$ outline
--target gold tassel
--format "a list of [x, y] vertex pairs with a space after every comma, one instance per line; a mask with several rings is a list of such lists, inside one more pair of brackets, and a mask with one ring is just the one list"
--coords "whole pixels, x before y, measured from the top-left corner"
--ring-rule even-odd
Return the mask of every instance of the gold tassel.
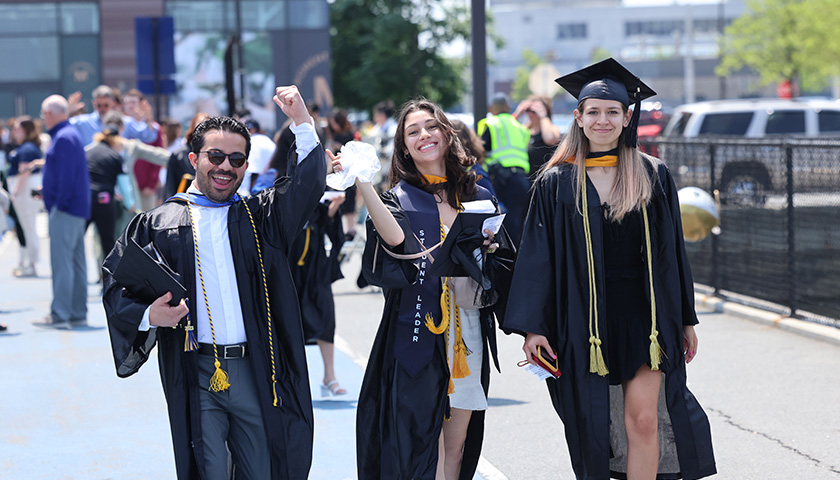
[[658, 337], [658, 331], [654, 331], [650, 336], [651, 341], [650, 346], [651, 370], [655, 371], [659, 369], [661, 358], [661, 348], [658, 342], [657, 335]]
[[282, 398], [277, 394], [276, 389], [276, 381], [274, 377], [274, 374], [272, 374], [272, 383], [273, 401], [273, 405], [274, 407], [278, 407], [278, 402], [281, 407], [282, 405]]
[[451, 375], [450, 376], [448, 387], [448, 394], [452, 394], [455, 392], [454, 383], [453, 383]]
[[216, 359], [215, 364], [216, 369], [210, 380], [210, 385], [209, 387], [210, 391], [219, 392], [227, 390], [230, 386], [230, 383], [228, 381], [228, 375], [225, 371], [221, 369], [220, 362]]
[[452, 370], [452, 377], [457, 378], [465, 378], [471, 374], [467, 361], [466, 354], [466, 347], [462, 339], [461, 342], [454, 345], [454, 356]]
[[425, 324], [429, 331], [430, 331], [434, 334], [438, 335], [444, 332], [448, 327], [448, 322], [446, 318], [442, 319], [441, 323], [437, 326], [435, 325], [433, 317], [431, 313], [427, 313], [425, 317]]
[[298, 266], [303, 266], [305, 263], [305, 258], [308, 252], [309, 247], [310, 243], [311, 228], [307, 226], [306, 231], [305, 243], [304, 247], [303, 252], [297, 263]]

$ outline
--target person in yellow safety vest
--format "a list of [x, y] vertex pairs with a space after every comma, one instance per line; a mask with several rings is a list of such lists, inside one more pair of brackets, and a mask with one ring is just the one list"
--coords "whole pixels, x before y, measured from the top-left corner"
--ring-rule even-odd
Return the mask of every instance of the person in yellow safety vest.
[[530, 184], [528, 177], [530, 166], [527, 150], [530, 139], [530, 130], [523, 126], [510, 114], [511, 108], [507, 95], [500, 93], [494, 96], [487, 110], [494, 116], [479, 120], [477, 127], [477, 135], [482, 138], [487, 154], [486, 164], [499, 200], [506, 215], [504, 224], [515, 245], [519, 243], [528, 206]]

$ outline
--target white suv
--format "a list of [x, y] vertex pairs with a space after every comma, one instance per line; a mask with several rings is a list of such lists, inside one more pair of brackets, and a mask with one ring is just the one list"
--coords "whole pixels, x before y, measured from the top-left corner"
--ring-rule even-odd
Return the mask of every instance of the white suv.
[[675, 109], [671, 119], [664, 131], [663, 136], [696, 137], [706, 135], [730, 135], [749, 138], [760, 138], [777, 135], [814, 137], [824, 135], [840, 136], [840, 101], [822, 99], [811, 100], [750, 99], [752, 100], [726, 100], [702, 102], [683, 105]]
[[[725, 100], [693, 103], [677, 107], [663, 133], [664, 137], [694, 138], [708, 136], [735, 138], [766, 139], [785, 137], [799, 138], [830, 137], [840, 138], [840, 101], [821, 99], [780, 100], [776, 99], [756, 99], [752, 100]], [[762, 205], [768, 195], [785, 193], [786, 179], [783, 151], [768, 145], [744, 145], [717, 149], [716, 170], [722, 201], [733, 204]], [[840, 176], [840, 162], [815, 156], [813, 149], [794, 156], [794, 180], [797, 191], [821, 191]], [[708, 185], [709, 163], [707, 147], [670, 147], [666, 144], [660, 150], [665, 161], [675, 166], [682, 185]]]

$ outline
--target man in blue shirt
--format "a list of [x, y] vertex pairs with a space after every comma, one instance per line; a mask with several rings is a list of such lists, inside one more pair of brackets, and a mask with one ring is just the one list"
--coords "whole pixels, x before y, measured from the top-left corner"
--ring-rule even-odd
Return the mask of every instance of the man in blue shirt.
[[[83, 145], [87, 145], [91, 143], [95, 134], [102, 131], [102, 117], [107, 113], [117, 107], [113, 91], [109, 86], [101, 85], [92, 91], [92, 104], [94, 112], [71, 117], [70, 122], [79, 132]], [[146, 143], [151, 143], [156, 140], [159, 128], [145, 111], [138, 109], [131, 109], [123, 119], [124, 129], [122, 136], [126, 138], [136, 138]]]
[[52, 139], [50, 146], [45, 155], [45, 165], [43, 169], [42, 192], [44, 203], [49, 215], [50, 257], [52, 276], [53, 297], [50, 314], [35, 325], [52, 328], [64, 329], [74, 326], [86, 326], [87, 280], [85, 258], [84, 235], [86, 223], [90, 216], [90, 197], [89, 176], [83, 141], [68, 120], [69, 103], [61, 95], [51, 95], [43, 101], [40, 113]]

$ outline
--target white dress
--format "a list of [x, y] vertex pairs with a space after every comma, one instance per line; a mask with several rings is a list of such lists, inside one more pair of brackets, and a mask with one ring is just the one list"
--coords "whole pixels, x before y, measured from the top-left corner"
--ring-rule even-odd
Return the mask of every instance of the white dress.
[[[466, 377], [459, 379], [453, 378], [454, 392], [449, 397], [451, 407], [467, 410], [486, 410], [488, 406], [487, 400], [481, 382], [481, 372], [483, 361], [483, 342], [480, 323], [480, 313], [478, 309], [468, 309], [455, 307], [459, 309], [462, 335], [465, 344], [467, 348], [467, 363], [471, 374]], [[455, 326], [455, 317], [453, 308], [450, 319], [448, 354], [450, 373], [454, 356]]]

